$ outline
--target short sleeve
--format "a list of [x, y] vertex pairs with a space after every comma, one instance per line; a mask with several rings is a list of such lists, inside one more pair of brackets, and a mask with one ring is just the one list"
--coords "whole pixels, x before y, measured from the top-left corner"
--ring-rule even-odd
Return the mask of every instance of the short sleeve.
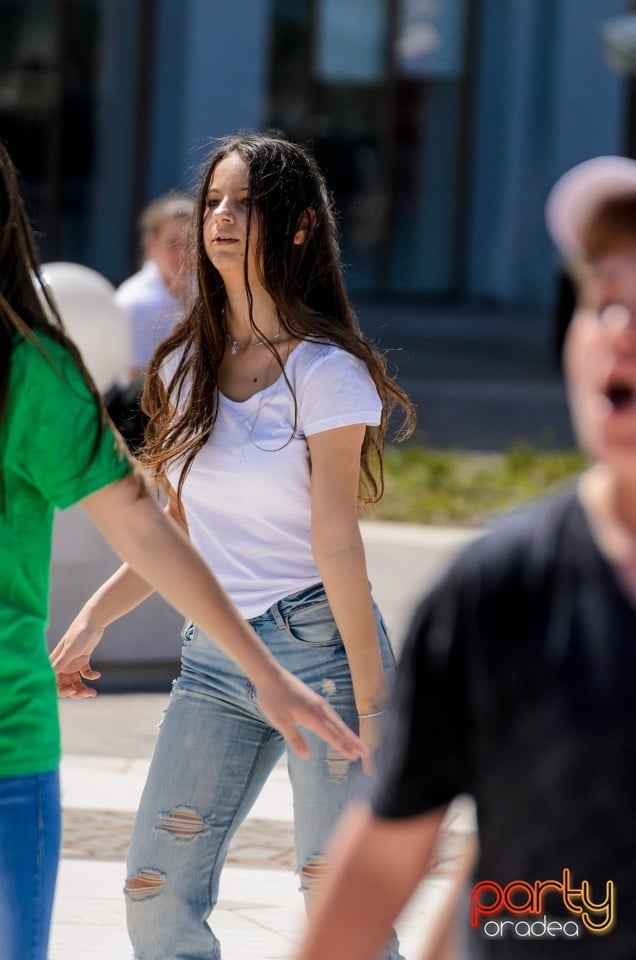
[[307, 372], [298, 394], [299, 424], [303, 434], [307, 436], [334, 428], [360, 423], [375, 426], [381, 422], [382, 404], [374, 383], [363, 361], [336, 347], [330, 347], [313, 363]]
[[468, 710], [465, 681], [466, 661], [462, 650], [465, 638], [465, 615], [455, 581], [455, 573], [451, 571], [420, 606], [411, 625], [400, 661], [378, 755], [371, 802], [374, 813], [380, 817], [398, 819], [422, 814], [448, 803], [457, 795], [470, 791], [470, 778], [468, 742]]
[[23, 476], [39, 489], [43, 497], [56, 506], [63, 509], [104, 486], [131, 473], [133, 468], [126, 455], [123, 445], [106, 423], [99, 436], [101, 411], [85, 380], [68, 351], [62, 345], [43, 337], [44, 353], [33, 344], [24, 343], [16, 349], [14, 357], [18, 370], [11, 391], [15, 398], [11, 415], [13, 433], [19, 440], [13, 446], [13, 457]]

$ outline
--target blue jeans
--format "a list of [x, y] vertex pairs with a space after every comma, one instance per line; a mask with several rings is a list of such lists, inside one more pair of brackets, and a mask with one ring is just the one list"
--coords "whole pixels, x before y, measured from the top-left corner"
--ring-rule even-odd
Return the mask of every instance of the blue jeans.
[[[153, 960], [220, 960], [220, 944], [206, 922], [217, 900], [220, 875], [231, 838], [247, 814], [285, 747], [283, 738], [260, 711], [254, 687], [238, 667], [195, 627], [185, 627], [181, 676], [175, 684], [159, 734], [131, 840], [126, 887], [128, 926], [136, 957]], [[351, 729], [357, 730], [357, 714], [347, 657], [322, 586], [318, 584], [282, 600], [250, 623], [280, 663], [328, 700]], [[311, 864], [320, 864], [335, 823], [351, 797], [364, 786], [360, 766], [345, 759], [316, 736], [306, 732], [312, 756], [303, 761], [289, 750], [287, 760], [294, 799], [295, 852], [303, 893], [308, 894], [312, 880]], [[381, 616], [375, 608], [383, 661], [388, 672], [394, 669], [394, 660]], [[400, 957], [394, 934], [385, 955], [393, 960]]]
[[58, 771], [15, 777], [0, 777], [0, 957], [4, 960], [46, 960], [53, 901], [60, 848], [61, 828], [59, 777]]

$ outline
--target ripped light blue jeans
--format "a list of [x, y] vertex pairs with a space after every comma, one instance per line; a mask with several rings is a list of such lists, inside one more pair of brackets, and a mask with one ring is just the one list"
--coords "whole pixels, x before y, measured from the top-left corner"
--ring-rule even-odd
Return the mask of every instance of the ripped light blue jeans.
[[[160, 731], [131, 840], [125, 891], [129, 932], [136, 956], [142, 960], [220, 960], [220, 945], [206, 921], [217, 900], [220, 875], [231, 838], [245, 817], [285, 748], [284, 740], [259, 709], [254, 687], [238, 667], [194, 626], [184, 629], [181, 676], [175, 684]], [[357, 715], [347, 657], [322, 586], [318, 584], [282, 600], [250, 623], [280, 663], [326, 698], [351, 728], [357, 731]], [[306, 761], [288, 751], [288, 768], [293, 791], [296, 860], [304, 894], [309, 893], [311, 871], [303, 868], [324, 858], [328, 839], [347, 802], [364, 786], [359, 764], [348, 761], [313, 734], [306, 733], [312, 753]], [[376, 620], [385, 670], [391, 673], [395, 664], [382, 619], [376, 607]], [[383, 954], [389, 960], [400, 958], [395, 934]]]

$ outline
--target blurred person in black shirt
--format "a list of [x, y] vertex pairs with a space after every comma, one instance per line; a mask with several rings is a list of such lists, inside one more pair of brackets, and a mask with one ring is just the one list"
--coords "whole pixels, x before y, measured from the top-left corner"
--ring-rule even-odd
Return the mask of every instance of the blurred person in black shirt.
[[527, 960], [546, 958], [632, 960], [636, 955], [636, 463], [636, 161], [604, 156], [575, 167], [554, 186], [546, 209], [549, 231], [570, 265], [578, 289], [577, 308], [566, 337], [564, 365], [574, 425], [592, 463], [574, 487], [503, 521], [496, 530], [469, 546], [420, 606], [410, 629], [384, 731], [371, 803], [351, 810], [332, 844], [333, 873], [296, 960], [373, 960], [394, 919], [428, 869], [446, 807], [458, 794], [472, 793], [477, 805], [480, 852], [465, 913], [467, 940], [462, 956]]

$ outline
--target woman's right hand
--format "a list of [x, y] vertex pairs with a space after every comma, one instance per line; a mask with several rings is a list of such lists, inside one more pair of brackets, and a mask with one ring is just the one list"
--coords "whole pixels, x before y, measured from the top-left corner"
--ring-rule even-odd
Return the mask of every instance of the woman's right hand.
[[350, 760], [356, 760], [366, 757], [366, 750], [359, 738], [350, 730], [333, 709], [324, 699], [287, 671], [281, 667], [267, 683], [261, 682], [257, 687], [259, 705], [273, 725], [278, 729], [295, 752], [302, 758], [308, 758], [310, 751], [309, 745], [299, 729], [300, 725], [316, 734]]
[[103, 636], [103, 628], [92, 625], [86, 616], [80, 614], [72, 623], [65, 634], [50, 655], [50, 659], [57, 678], [58, 696], [79, 699], [96, 697], [96, 690], [82, 682], [86, 680], [96, 680], [102, 675], [90, 666], [90, 655]]

